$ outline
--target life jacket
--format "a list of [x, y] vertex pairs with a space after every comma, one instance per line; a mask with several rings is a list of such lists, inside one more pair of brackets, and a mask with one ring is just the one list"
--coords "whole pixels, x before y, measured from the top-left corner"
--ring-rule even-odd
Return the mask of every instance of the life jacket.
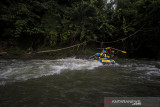
[[110, 58], [113, 58], [114, 57], [114, 53], [112, 53], [111, 55], [110, 53]]
[[97, 56], [96, 57], [95, 55], [94, 60], [99, 60], [101, 58]]
[[102, 56], [102, 58], [106, 58], [106, 54], [102, 54], [101, 58]]
[[100, 55], [101, 54], [97, 53], [97, 56], [100, 57]]

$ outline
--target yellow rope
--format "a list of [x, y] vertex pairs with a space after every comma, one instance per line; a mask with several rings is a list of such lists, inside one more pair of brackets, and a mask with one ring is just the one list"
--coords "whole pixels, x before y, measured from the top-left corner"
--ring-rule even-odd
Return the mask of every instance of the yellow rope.
[[[58, 49], [53, 50], [41, 51], [35, 53], [40, 53], [53, 52], [62, 50], [75, 47], [77, 46], [84, 45], [85, 42], [84, 42], [82, 43], [81, 43], [67, 47]], [[90, 41], [85, 41], [88, 42]]]

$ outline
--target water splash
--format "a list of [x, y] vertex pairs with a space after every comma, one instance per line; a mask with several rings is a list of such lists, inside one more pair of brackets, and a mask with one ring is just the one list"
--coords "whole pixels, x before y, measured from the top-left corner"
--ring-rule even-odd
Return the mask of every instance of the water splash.
[[[118, 66], [121, 70], [122, 68], [121, 72], [125, 72], [126, 74], [130, 75], [134, 75], [133, 79], [134, 78], [137, 80], [141, 79], [142, 80], [153, 81], [155, 79], [160, 77], [160, 70], [159, 63], [160, 65], [159, 61], [155, 61], [139, 60], [129, 60], [125, 62], [122, 62], [124, 63], [118, 65], [117, 68]], [[128, 77], [132, 78], [130, 76]], [[158, 81], [158, 80], [159, 79], [155, 80]]]
[[4, 85], [6, 82], [12, 82], [22, 80], [27, 80], [33, 78], [39, 78], [39, 77], [51, 75], [56, 74], [60, 74], [62, 70], [89, 70], [93, 69], [102, 65], [100, 62], [93, 62], [83, 59], [69, 58], [65, 58], [67, 59], [48, 60], [30, 60], [26, 61], [12, 60], [4, 61], [6, 60], [1, 60], [0, 63], [0, 85]]
[[[43, 76], [47, 76], [56, 74], [60, 74], [61, 72], [65, 70], [69, 71], [84, 70], [91, 70], [96, 68], [97, 67], [102, 66], [102, 63], [89, 61], [85, 59], [67, 58], [63, 59], [51, 60], [0, 60], [0, 85], [3, 85], [7, 83], [8, 82], [12, 82], [26, 80], [33, 78], [38, 78]], [[154, 79], [155, 75], [158, 79], [160, 75], [160, 62], [155, 61], [135, 60], [127, 60], [121, 59], [123, 60], [115, 61], [119, 63], [111, 64], [107, 64], [102, 67], [106, 72], [112, 70], [112, 72], [123, 72], [124, 74], [124, 76], [126, 76], [130, 78], [131, 76], [136, 79], [143, 79], [150, 80]], [[98, 71], [102, 70], [100, 69], [102, 68], [98, 69], [96, 70]]]

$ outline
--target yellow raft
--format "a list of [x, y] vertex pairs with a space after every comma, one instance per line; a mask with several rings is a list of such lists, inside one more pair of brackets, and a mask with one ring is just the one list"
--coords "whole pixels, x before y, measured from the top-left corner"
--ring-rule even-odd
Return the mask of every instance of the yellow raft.
[[102, 63], [110, 63], [115, 64], [115, 60], [106, 58], [102, 58], [98, 60], [94, 60], [94, 61], [98, 61]]

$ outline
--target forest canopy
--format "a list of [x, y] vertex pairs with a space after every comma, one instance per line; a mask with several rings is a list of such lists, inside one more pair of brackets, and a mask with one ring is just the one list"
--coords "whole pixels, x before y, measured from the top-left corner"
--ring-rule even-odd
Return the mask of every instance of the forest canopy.
[[42, 47], [49, 47], [53, 48], [57, 47], [63, 47], [67, 45], [72, 45], [86, 41], [91, 40], [91, 39], [96, 41], [107, 42], [118, 40], [121, 39], [117, 43], [107, 44], [105, 45], [111, 45], [122, 48], [128, 51], [128, 55], [131, 57], [138, 57], [159, 58], [160, 52], [160, 0], [1, 0], [0, 3], [0, 36], [0, 49], [3, 50], [8, 49], [12, 47], [17, 47], [25, 50], [29, 48], [33, 48], [35, 50]]

